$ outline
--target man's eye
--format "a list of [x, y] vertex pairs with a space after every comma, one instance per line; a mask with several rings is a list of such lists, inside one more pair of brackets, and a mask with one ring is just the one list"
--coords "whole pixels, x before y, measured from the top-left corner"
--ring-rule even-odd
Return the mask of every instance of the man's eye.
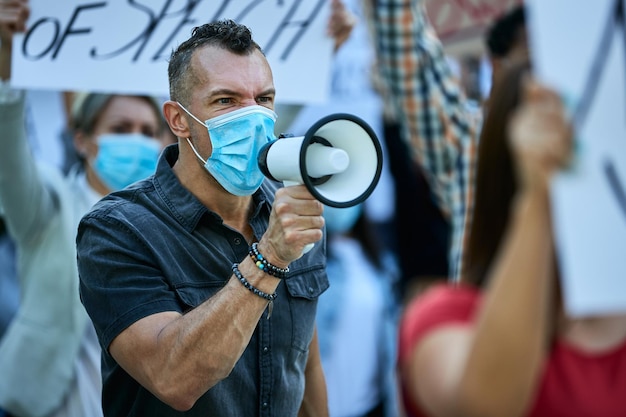
[[216, 101], [220, 104], [230, 104], [232, 103], [232, 99], [228, 98], [221, 98]]
[[272, 99], [271, 97], [259, 97], [257, 100], [257, 102], [262, 103], [269, 103], [273, 100]]

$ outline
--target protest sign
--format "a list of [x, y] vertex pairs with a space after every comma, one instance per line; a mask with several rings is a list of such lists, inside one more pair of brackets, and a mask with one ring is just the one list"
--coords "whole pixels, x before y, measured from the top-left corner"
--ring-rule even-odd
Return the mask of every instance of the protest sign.
[[32, 89], [80, 90], [168, 96], [167, 60], [172, 50], [190, 35], [192, 28], [210, 21], [228, 18], [249, 26], [254, 38], [263, 49], [273, 69], [278, 99], [282, 102], [321, 102], [327, 97], [333, 41], [325, 35], [329, 9], [327, 0], [162, 0], [66, 0], [60, 1], [32, 0], [27, 32], [14, 38], [12, 82], [16, 87]]
[[536, 75], [540, 80], [561, 92], [568, 106], [576, 132], [575, 157], [571, 168], [558, 175], [553, 184], [552, 197], [553, 216], [566, 311], [573, 316], [621, 313], [626, 312], [626, 50], [625, 0], [599, 0], [592, 2], [574, 2], [567, 0], [527, 0], [530, 34], [530, 44]]

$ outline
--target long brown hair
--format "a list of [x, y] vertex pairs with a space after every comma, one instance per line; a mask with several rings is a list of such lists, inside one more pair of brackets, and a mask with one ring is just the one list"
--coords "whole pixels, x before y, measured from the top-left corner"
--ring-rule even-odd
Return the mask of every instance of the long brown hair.
[[520, 103], [523, 77], [530, 72], [530, 64], [526, 59], [512, 64], [502, 73], [492, 90], [479, 141], [477, 163], [475, 201], [468, 243], [465, 255], [463, 281], [481, 287], [499, 247], [508, 222], [511, 202], [516, 191], [517, 185], [509, 141], [508, 127], [510, 116]]

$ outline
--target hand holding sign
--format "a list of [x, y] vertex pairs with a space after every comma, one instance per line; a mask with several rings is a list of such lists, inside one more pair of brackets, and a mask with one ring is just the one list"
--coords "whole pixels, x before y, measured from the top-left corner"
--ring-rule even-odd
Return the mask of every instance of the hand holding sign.
[[14, 33], [23, 32], [26, 28], [26, 24], [30, 11], [27, 0], [0, 0], [0, 79], [4, 80], [10, 78], [11, 72], [11, 52], [12, 40]]
[[550, 180], [557, 171], [565, 166], [570, 159], [572, 150], [571, 143], [572, 130], [566, 119], [564, 110], [560, 97], [555, 92], [540, 85], [534, 80], [528, 79], [524, 86], [524, 98], [523, 103], [511, 119], [510, 126], [512, 146], [517, 164], [519, 186], [527, 191], [533, 191], [546, 192]]
[[0, 0], [0, 39], [3, 40], [10, 39], [15, 32], [21, 32], [25, 30], [25, 24], [30, 11], [29, 9], [27, 0]]
[[590, 3], [573, 3], [566, 0], [541, 1], [529, 0], [527, 4], [529, 13], [531, 49], [537, 75], [545, 82], [557, 88], [571, 105], [572, 120], [576, 128], [576, 155], [572, 168], [556, 177], [553, 186], [553, 216], [559, 255], [565, 306], [568, 313], [573, 316], [617, 313], [626, 311], [626, 259], [623, 255], [626, 239], [626, 66], [624, 0], [606, 0]]

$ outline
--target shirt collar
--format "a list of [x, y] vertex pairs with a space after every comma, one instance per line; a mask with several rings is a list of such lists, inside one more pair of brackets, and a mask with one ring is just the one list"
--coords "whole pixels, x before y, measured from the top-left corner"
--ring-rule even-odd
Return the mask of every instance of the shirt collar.
[[[187, 231], [191, 232], [196, 228], [203, 217], [207, 216], [210, 221], [222, 223], [221, 217], [216, 213], [208, 209], [190, 192], [182, 185], [172, 169], [178, 158], [179, 152], [178, 144], [173, 144], [166, 147], [160, 156], [154, 178], [154, 183], [156, 191], [173, 216]], [[252, 195], [255, 206], [253, 217], [260, 215], [265, 210], [269, 214], [273, 200], [276, 186], [266, 179], [261, 187]]]

